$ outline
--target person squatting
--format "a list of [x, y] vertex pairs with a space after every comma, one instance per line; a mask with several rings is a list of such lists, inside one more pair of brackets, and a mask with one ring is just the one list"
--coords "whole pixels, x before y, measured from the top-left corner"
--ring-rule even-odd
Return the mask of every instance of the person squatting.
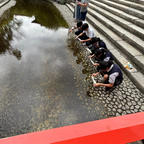
[[93, 64], [96, 68], [97, 66], [97, 72], [92, 74], [92, 77], [95, 77], [99, 75], [99, 74], [103, 76], [103, 82], [99, 83], [93, 82], [93, 86], [96, 87], [104, 86], [105, 87], [105, 91], [109, 91], [111, 90], [122, 83], [123, 79], [123, 74], [120, 68], [114, 61], [113, 55], [111, 53], [107, 48], [107, 47], [104, 41], [99, 38], [95, 36], [93, 29], [89, 27], [90, 26], [86, 23], [81, 22], [77, 22], [76, 26], [72, 27], [73, 28], [69, 30], [69, 32], [75, 31], [76, 38], [74, 39], [79, 39], [80, 42], [85, 44], [90, 51], [91, 52], [89, 56], [87, 56], [91, 59], [92, 57], [94, 60]]

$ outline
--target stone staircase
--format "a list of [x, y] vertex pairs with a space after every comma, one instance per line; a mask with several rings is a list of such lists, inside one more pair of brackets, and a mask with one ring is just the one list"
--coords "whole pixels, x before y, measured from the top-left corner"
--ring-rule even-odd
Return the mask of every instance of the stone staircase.
[[[96, 35], [105, 41], [108, 47], [108, 48], [113, 54], [117, 63], [120, 65], [129, 77], [140, 90], [144, 93], [144, 0], [90, 0], [89, 5], [87, 17], [87, 21], [94, 27]], [[125, 66], [127, 62], [130, 62], [133, 66], [134, 67], [132, 71], [126, 69]], [[71, 4], [67, 4], [67, 6], [73, 13], [75, 4], [73, 3], [69, 3]]]

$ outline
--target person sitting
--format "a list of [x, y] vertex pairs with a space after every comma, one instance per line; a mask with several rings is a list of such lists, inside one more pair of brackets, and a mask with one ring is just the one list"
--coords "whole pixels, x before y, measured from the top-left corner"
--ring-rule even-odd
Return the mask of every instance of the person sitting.
[[102, 47], [106, 49], [107, 49], [107, 47], [105, 43], [104, 44], [103, 40], [99, 39], [101, 38], [93, 37], [91, 40], [91, 46], [90, 44], [89, 48], [92, 52], [93, 55], [94, 53], [94, 52], [97, 48], [101, 48]]
[[[120, 85], [122, 83], [123, 79], [123, 74], [121, 70], [117, 64], [115, 64], [111, 61], [105, 62], [106, 61], [101, 61], [99, 64], [99, 71], [100, 71], [104, 72], [104, 76], [103, 74], [104, 79], [104, 83], [96, 83], [92, 85], [95, 87], [105, 86], [105, 90], [107, 91], [116, 86]], [[98, 73], [93, 73], [92, 76], [94, 76], [94, 77], [98, 75], [100, 72], [96, 72]]]
[[83, 39], [79, 41], [82, 43], [86, 42], [86, 44], [87, 46], [91, 44], [91, 40], [95, 35], [94, 36], [94, 31], [91, 29], [87, 23], [84, 23], [82, 26], [82, 28], [83, 32], [79, 34], [76, 38], [77, 39], [82, 36], [83, 36]]
[[110, 53], [107, 49], [102, 48], [96, 49], [93, 55], [90, 55], [89, 58], [90, 58], [94, 57], [96, 59], [94, 60], [98, 62], [94, 63], [94, 66], [98, 66], [100, 61], [104, 61], [108, 62], [110, 60], [114, 60], [112, 55], [111, 52]]

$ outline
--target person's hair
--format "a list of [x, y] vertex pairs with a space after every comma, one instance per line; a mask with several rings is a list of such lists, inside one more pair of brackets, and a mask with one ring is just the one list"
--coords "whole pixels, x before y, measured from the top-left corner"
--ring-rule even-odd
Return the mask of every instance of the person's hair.
[[104, 50], [103, 52], [103, 49], [96, 49], [94, 53], [95, 55], [96, 56], [100, 56], [98, 55], [103, 54]]
[[77, 23], [77, 28], [81, 27], [83, 23], [82, 21], [78, 22]]
[[99, 64], [99, 69], [102, 70], [107, 70], [105, 69], [110, 68], [113, 63], [112, 61], [107, 61], [109, 62], [104, 61], [100, 61]]
[[82, 26], [82, 30], [87, 30], [85, 29], [89, 28], [89, 25], [86, 23], [85, 22]]
[[105, 55], [104, 54], [108, 51], [102, 47], [101, 48], [95, 49], [94, 55], [95, 54], [97, 56], [99, 56], [101, 54]]
[[99, 39], [101, 38], [96, 37], [92, 37], [94, 38], [91, 38], [91, 43], [93, 44], [101, 40]]

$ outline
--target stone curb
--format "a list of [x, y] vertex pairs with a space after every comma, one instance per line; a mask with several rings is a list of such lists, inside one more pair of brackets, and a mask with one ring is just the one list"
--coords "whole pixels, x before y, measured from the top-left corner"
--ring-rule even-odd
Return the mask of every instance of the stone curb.
[[12, 0], [8, 0], [6, 1], [5, 1], [1, 3], [0, 4], [0, 8], [4, 6]]

